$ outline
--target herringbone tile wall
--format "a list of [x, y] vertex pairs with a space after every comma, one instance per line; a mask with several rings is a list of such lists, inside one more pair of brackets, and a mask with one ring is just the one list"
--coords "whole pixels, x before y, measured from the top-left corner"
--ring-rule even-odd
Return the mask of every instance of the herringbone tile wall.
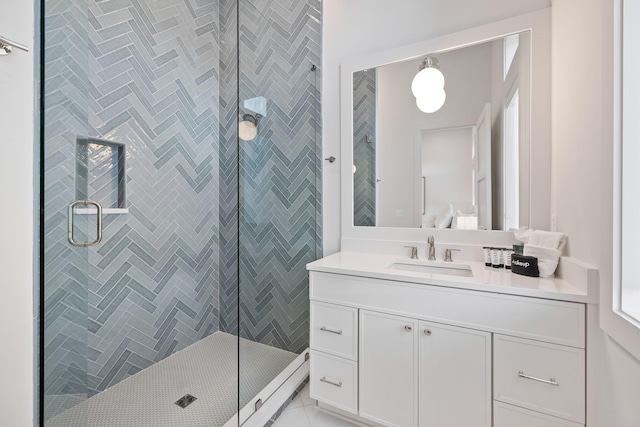
[[[93, 395], [217, 330], [219, 322], [219, 89], [220, 37], [217, 1], [206, 0], [166, 1], [148, 0], [48, 0], [46, 6], [46, 170], [46, 301], [46, 395], [53, 397], [70, 393]], [[75, 140], [82, 135], [126, 143], [127, 149], [127, 214], [105, 216], [103, 243], [91, 249], [72, 249], [66, 242], [66, 206], [74, 200]], [[91, 170], [94, 187], [108, 170], [109, 162]], [[58, 407], [48, 407], [47, 417], [69, 405], [64, 402]], [[102, 201], [100, 189], [92, 188], [90, 196]]]
[[241, 100], [262, 96], [268, 99], [267, 116], [261, 119], [257, 139], [240, 143], [240, 336], [299, 353], [308, 346], [309, 312], [307, 263], [316, 259], [319, 246], [319, 130], [320, 126], [318, 74], [321, 56], [321, 0], [249, 0], [240, 2], [239, 86]]
[[[354, 226], [375, 226], [376, 222], [375, 216], [376, 212], [375, 206], [376, 198], [376, 132], [376, 69], [370, 69], [354, 73], [353, 78], [354, 109], [353, 113], [354, 127], [354, 137], [353, 141], [354, 147], [354, 163], [356, 170], [353, 177], [354, 183]], [[368, 135], [371, 142], [367, 142]]]
[[220, 331], [238, 335], [238, 168], [238, 39], [237, 35], [238, 25], [238, 0], [220, 0], [220, 31], [221, 37], [220, 50], [220, 131], [220, 247]]
[[[45, 396], [45, 418], [87, 397], [87, 366], [88, 342], [87, 338], [88, 298], [88, 285], [85, 272], [88, 268], [88, 249], [73, 247], [66, 242], [67, 225], [66, 206], [75, 199], [75, 144], [78, 135], [86, 135], [88, 130], [88, 48], [87, 9], [85, 5], [70, 1], [49, 0], [45, 3], [46, 17], [44, 29], [47, 42], [45, 51], [46, 85], [44, 165], [46, 169], [46, 177], [44, 187], [46, 216], [44, 226], [45, 241], [44, 296], [44, 330], [45, 348], [40, 350], [45, 352], [44, 378]], [[81, 227], [77, 227], [78, 231], [86, 230], [84, 222]]]
[[[46, 54], [45, 115], [45, 373], [45, 419], [114, 384], [219, 329], [293, 351], [300, 351], [308, 345], [308, 285], [305, 264], [321, 255], [319, 69], [321, 45], [321, 1], [212, 0], [47, 0], [45, 7]], [[127, 144], [127, 214], [105, 214], [103, 243], [93, 248], [74, 248], [66, 242], [66, 208], [75, 198], [76, 138], [86, 136]], [[238, 84], [241, 100], [260, 95], [269, 98], [269, 113], [261, 122], [258, 139], [237, 145]], [[93, 152], [89, 196], [113, 204], [114, 153], [98, 149]], [[76, 215], [79, 240], [91, 226], [88, 215]], [[238, 282], [243, 289], [238, 314]], [[238, 277], [238, 253], [242, 277]]]

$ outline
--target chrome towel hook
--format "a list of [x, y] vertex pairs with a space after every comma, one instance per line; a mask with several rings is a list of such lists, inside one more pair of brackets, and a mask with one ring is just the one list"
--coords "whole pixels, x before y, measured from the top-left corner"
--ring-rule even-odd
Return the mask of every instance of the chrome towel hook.
[[16, 42], [10, 40], [0, 35], [0, 56], [4, 56], [8, 55], [12, 53], [14, 47], [22, 50], [28, 53], [29, 48], [26, 46]]

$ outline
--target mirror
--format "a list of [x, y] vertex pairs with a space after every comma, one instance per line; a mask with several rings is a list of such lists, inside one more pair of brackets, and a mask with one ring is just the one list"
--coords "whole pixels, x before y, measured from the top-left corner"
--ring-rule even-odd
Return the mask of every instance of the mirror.
[[[353, 222], [355, 226], [431, 228], [454, 228], [472, 230], [506, 230], [529, 225], [530, 104], [531, 32], [525, 31], [454, 49], [426, 54], [415, 58], [353, 72]], [[431, 113], [422, 112], [411, 89], [412, 82], [425, 58], [435, 59], [444, 78], [445, 101], [441, 108]]]
[[[551, 7], [405, 45], [400, 45], [387, 50], [373, 51], [358, 57], [345, 58], [340, 67], [341, 166], [341, 223], [342, 241], [345, 247], [367, 241], [413, 241], [432, 234], [436, 239], [477, 244], [512, 239], [514, 234], [503, 230], [514, 224], [539, 229], [551, 229], [551, 39]], [[467, 71], [461, 66], [447, 71], [446, 55], [502, 40], [503, 50], [507, 36], [517, 35], [519, 56], [528, 58], [529, 66], [523, 65], [521, 71], [528, 75], [528, 83], [521, 84], [516, 98], [514, 91], [507, 91], [510, 103], [491, 100], [472, 107], [469, 95], [462, 92], [463, 84], [454, 85], [446, 74]], [[408, 99], [415, 116], [420, 112], [411, 85], [420, 63], [428, 56], [436, 57], [444, 76], [445, 103], [431, 117], [443, 116], [455, 98], [462, 97], [467, 117], [456, 126], [441, 122], [430, 128], [412, 128], [414, 118], [386, 99]], [[439, 184], [432, 185], [436, 177], [422, 174], [422, 142], [438, 146], [448, 131], [461, 138], [466, 126], [476, 139], [471, 156], [476, 159], [456, 181], [462, 182], [464, 191], [460, 195], [447, 188], [438, 194], [432, 191], [443, 189], [455, 179], [451, 175], [456, 168], [430, 153], [431, 165], [448, 171], [449, 175], [441, 175]], [[508, 120], [519, 125], [506, 130], [519, 137], [518, 152], [503, 153], [493, 146], [499, 133], [506, 134], [504, 123], [505, 112], [510, 115]], [[384, 102], [383, 80], [385, 67], [398, 67], [407, 66], [405, 80], [388, 89]], [[445, 224], [452, 205], [454, 215], [459, 212], [459, 229], [420, 228], [429, 226], [434, 213]], [[396, 133], [386, 133], [394, 143], [384, 145], [384, 125], [381, 119], [385, 109], [392, 118]], [[357, 80], [364, 80], [363, 87], [376, 93], [373, 103], [364, 98], [357, 99], [359, 85]], [[380, 186], [388, 179], [397, 179], [385, 172], [395, 173], [399, 182], [381, 195]], [[446, 196], [449, 206], [431, 208], [429, 203]], [[505, 193], [509, 193], [511, 202], [512, 211], [505, 213]], [[402, 196], [407, 205], [394, 204]], [[449, 151], [449, 160], [461, 157]], [[507, 166], [505, 158], [518, 159]], [[491, 153], [480, 151], [489, 146], [491, 140]], [[391, 201], [377, 200], [387, 195]], [[426, 146], [425, 153], [437, 148]], [[521, 101], [528, 95], [528, 104]], [[466, 69], [478, 69], [473, 64]], [[479, 78], [477, 72], [469, 78]], [[496, 187], [502, 181], [505, 188]], [[468, 190], [473, 198], [468, 202]], [[382, 210], [388, 216], [385, 223]], [[528, 46], [529, 54], [522, 54]], [[430, 131], [443, 131], [440, 135]]]

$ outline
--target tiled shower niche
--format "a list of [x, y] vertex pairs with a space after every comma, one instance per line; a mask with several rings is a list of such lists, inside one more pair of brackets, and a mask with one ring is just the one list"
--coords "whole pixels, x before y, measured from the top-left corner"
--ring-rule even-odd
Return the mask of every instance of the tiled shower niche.
[[126, 192], [126, 145], [119, 142], [93, 138], [78, 137], [76, 141], [76, 200], [92, 200], [101, 204], [105, 213], [127, 213]]

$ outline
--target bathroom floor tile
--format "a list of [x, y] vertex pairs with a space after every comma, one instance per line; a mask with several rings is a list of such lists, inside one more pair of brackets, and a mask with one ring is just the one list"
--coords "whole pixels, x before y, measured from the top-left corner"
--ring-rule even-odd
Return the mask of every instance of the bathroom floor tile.
[[309, 425], [312, 427], [357, 427], [357, 425], [342, 419], [335, 417], [328, 413], [323, 411], [315, 406], [305, 406], [304, 409], [306, 411], [309, 421]]
[[300, 398], [303, 406], [315, 405], [316, 404], [316, 400], [311, 398], [310, 395], [310, 387], [308, 384], [300, 393], [298, 397]]
[[304, 407], [290, 408], [288, 407], [280, 416], [272, 426], [273, 427], [311, 427], [309, 420]]
[[303, 403], [300, 393], [299, 395], [295, 397], [293, 401], [286, 407], [285, 411], [291, 409], [300, 408], [304, 406]]
[[[326, 412], [319, 409], [316, 405], [316, 400], [310, 398], [309, 393], [309, 385], [307, 385], [291, 403], [287, 407], [277, 420], [271, 427], [358, 427], [358, 425], [333, 416]], [[301, 414], [306, 415], [303, 420]]]

